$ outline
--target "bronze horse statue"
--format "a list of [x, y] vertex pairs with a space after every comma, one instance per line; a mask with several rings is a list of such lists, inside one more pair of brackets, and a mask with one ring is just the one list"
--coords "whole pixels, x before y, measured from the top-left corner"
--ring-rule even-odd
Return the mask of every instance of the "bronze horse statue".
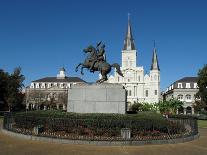
[[[84, 74], [83, 71], [84, 68], [90, 69], [91, 72], [98, 71], [99, 71], [102, 76], [103, 77], [95, 82], [97, 83], [101, 83], [108, 80], [107, 75], [107, 74], [111, 72], [111, 68], [113, 67], [116, 68], [116, 72], [121, 76], [123, 77], [123, 75], [120, 69], [120, 68], [119, 64], [115, 63], [111, 65], [110, 64], [106, 62], [103, 55], [105, 50], [104, 49], [105, 45], [104, 45], [100, 48], [102, 49], [97, 49], [93, 47], [94, 46], [89, 46], [83, 50], [84, 52], [89, 54], [89, 55], [85, 60], [83, 63], [79, 63], [76, 68], [76, 73], [78, 70], [79, 66], [81, 66], [81, 72], [82, 76]], [[97, 46], [97, 48], [100, 44], [100, 42]], [[99, 59], [100, 58], [102, 59]]]

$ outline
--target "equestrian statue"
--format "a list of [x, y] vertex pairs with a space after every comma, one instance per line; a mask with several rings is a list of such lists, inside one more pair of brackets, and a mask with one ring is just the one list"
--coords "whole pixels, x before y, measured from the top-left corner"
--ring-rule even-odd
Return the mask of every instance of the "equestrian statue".
[[85, 68], [89, 69], [91, 71], [89, 72], [94, 72], [99, 71], [102, 76], [103, 77], [95, 82], [97, 83], [101, 83], [108, 80], [107, 75], [108, 74], [111, 72], [111, 68], [113, 67], [116, 68], [116, 72], [121, 76], [123, 77], [123, 75], [120, 69], [120, 68], [119, 64], [115, 63], [111, 65], [106, 61], [105, 50], [105, 44], [104, 44], [101, 42], [99, 42], [96, 47], [95, 49], [95, 47], [91, 45], [84, 49], [83, 48], [83, 52], [87, 53], [88, 54], [84, 62], [83, 63], [79, 63], [76, 68], [76, 73], [78, 70], [79, 66], [81, 66], [81, 74], [84, 75], [83, 70]]

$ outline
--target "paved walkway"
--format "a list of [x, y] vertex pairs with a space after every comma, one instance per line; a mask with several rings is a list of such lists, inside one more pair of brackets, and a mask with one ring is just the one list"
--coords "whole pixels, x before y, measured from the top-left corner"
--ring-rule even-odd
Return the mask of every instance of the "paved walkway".
[[119, 146], [103, 146], [81, 145], [76, 145], [62, 144], [52, 143], [37, 141], [26, 140], [12, 137], [4, 134], [0, 131], [0, 155], [71, 155], [69, 154], [76, 155], [94, 155], [98, 154], [103, 155], [135, 155], [139, 154], [144, 155], [202, 155], [207, 154], [207, 129], [202, 128], [204, 129], [200, 129], [200, 139], [189, 142], [177, 144], [150, 145], [140, 146], [125, 146], [127, 147]]

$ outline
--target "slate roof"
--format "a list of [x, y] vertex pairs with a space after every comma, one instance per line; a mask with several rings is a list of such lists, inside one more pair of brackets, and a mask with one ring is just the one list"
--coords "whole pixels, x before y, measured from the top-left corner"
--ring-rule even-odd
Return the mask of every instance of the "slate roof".
[[42, 78], [31, 82], [82, 82], [86, 83], [87, 82], [83, 80], [78, 77], [66, 77], [63, 79], [55, 77], [44, 77], [46, 78]]
[[193, 82], [197, 83], [198, 79], [198, 77], [185, 77], [181, 79], [176, 81], [176, 83], [179, 82], [189, 82], [187, 83]]
[[190, 83], [190, 87], [193, 88], [194, 88], [194, 83], [197, 83], [198, 79], [198, 77], [185, 77], [183, 78], [178, 80], [173, 83], [173, 87], [175, 88], [179, 88], [180, 89], [178, 86], [178, 83], [182, 83], [182, 86], [185, 90], [186, 86], [186, 83]]

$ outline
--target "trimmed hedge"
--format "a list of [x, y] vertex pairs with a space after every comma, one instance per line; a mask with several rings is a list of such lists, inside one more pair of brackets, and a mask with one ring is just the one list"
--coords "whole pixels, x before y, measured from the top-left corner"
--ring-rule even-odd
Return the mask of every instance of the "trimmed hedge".
[[17, 128], [28, 129], [32, 130], [35, 127], [40, 126], [44, 127], [45, 131], [56, 132], [63, 132], [81, 135], [106, 136], [114, 137], [120, 136], [120, 130], [123, 128], [130, 128], [133, 137], [140, 135], [146, 136], [147, 135], [153, 136], [157, 136], [165, 134], [171, 135], [172, 134], [179, 134], [185, 132], [185, 129], [183, 125], [179, 123], [175, 123], [171, 121], [166, 120], [162, 115], [154, 112], [141, 112], [137, 114], [99, 114], [101, 113], [87, 114], [71, 113], [56, 111], [32, 111], [28, 112], [23, 112], [14, 114], [15, 121], [15, 125]]
[[177, 115], [169, 115], [169, 118], [173, 118], [182, 119], [195, 119], [199, 118], [195, 115], [189, 115], [179, 114]]
[[26, 117], [38, 117], [57, 118], [61, 118], [80, 119], [104, 119], [123, 120], [141, 120], [145, 119], [150, 120], [164, 120], [164, 119], [162, 115], [155, 112], [140, 112], [136, 114], [114, 114], [96, 113], [85, 113], [87, 114], [79, 113], [73, 113], [65, 112], [54, 110], [49, 110], [45, 111], [39, 110], [38, 111], [20, 112], [15, 114], [15, 116], [21, 117], [19, 116]]

